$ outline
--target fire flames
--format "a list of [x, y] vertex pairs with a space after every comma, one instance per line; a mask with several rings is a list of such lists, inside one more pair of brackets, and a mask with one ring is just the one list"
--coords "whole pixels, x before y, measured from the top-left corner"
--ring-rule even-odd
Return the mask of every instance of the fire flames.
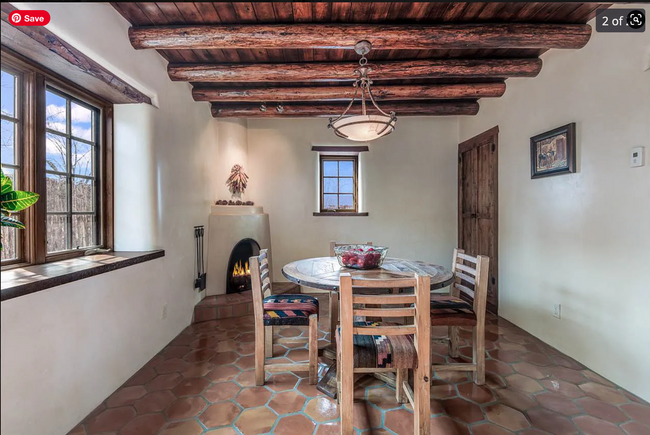
[[237, 277], [250, 276], [250, 270], [248, 262], [245, 262], [244, 266], [242, 268], [241, 260], [235, 264], [232, 275], [233, 277]]

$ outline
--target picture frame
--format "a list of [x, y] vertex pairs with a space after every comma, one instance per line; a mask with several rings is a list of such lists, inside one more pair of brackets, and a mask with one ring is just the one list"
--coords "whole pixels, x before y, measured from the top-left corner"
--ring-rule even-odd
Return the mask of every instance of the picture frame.
[[533, 179], [576, 172], [576, 164], [575, 160], [576, 150], [576, 123], [571, 123], [530, 138], [531, 166], [531, 179]]

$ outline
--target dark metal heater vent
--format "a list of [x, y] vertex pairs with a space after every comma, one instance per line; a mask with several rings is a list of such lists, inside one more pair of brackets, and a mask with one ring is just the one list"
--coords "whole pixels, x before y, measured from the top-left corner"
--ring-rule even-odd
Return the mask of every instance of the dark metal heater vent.
[[206, 287], [206, 275], [204, 265], [204, 226], [195, 226], [194, 230], [196, 249], [196, 278], [194, 282], [194, 288], [199, 290], [204, 290]]

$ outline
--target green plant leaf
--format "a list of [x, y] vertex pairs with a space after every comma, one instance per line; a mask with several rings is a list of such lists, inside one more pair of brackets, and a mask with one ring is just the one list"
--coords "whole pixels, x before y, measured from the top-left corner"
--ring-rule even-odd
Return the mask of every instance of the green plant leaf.
[[5, 176], [3, 170], [2, 172], [1, 185], [2, 190], [1, 191], [2, 195], [9, 192], [13, 190], [13, 187], [12, 182], [10, 177]]
[[20, 211], [25, 209], [37, 202], [39, 195], [35, 193], [31, 192], [21, 191], [11, 191], [6, 193], [2, 193], [1, 200], [1, 207], [3, 210], [16, 211]]
[[1, 226], [22, 229], [26, 228], [25, 227], [25, 225], [16, 219], [9, 217], [5, 216], [1, 216]]

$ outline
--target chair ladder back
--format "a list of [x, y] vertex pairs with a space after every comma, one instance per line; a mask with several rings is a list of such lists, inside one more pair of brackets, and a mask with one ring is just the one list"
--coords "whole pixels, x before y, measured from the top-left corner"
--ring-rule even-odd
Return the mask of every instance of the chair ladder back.
[[[336, 255], [334, 249], [335, 247], [340, 246], [348, 245], [352, 245], [352, 243], [338, 243], [334, 241], [331, 241], [330, 244], [330, 256], [333, 257]], [[373, 242], [367, 242], [364, 244], [371, 246], [373, 246]]]
[[487, 299], [489, 271], [489, 257], [480, 255], [477, 258], [477, 270], [474, 303], [474, 310], [477, 316], [478, 321], [482, 322], [485, 316]]
[[265, 249], [260, 251], [260, 255], [251, 257], [249, 259], [249, 264], [251, 275], [252, 297], [255, 317], [261, 319], [263, 315], [263, 300], [266, 295], [271, 293], [271, 284], [268, 251]]
[[455, 297], [460, 297], [461, 292], [475, 302], [476, 294], [475, 296], [477, 269], [463, 263], [467, 262], [473, 265], [478, 264], [478, 258], [467, 255], [462, 249], [455, 249], [454, 252], [453, 268], [454, 276], [454, 282], [451, 287], [451, 295]]

